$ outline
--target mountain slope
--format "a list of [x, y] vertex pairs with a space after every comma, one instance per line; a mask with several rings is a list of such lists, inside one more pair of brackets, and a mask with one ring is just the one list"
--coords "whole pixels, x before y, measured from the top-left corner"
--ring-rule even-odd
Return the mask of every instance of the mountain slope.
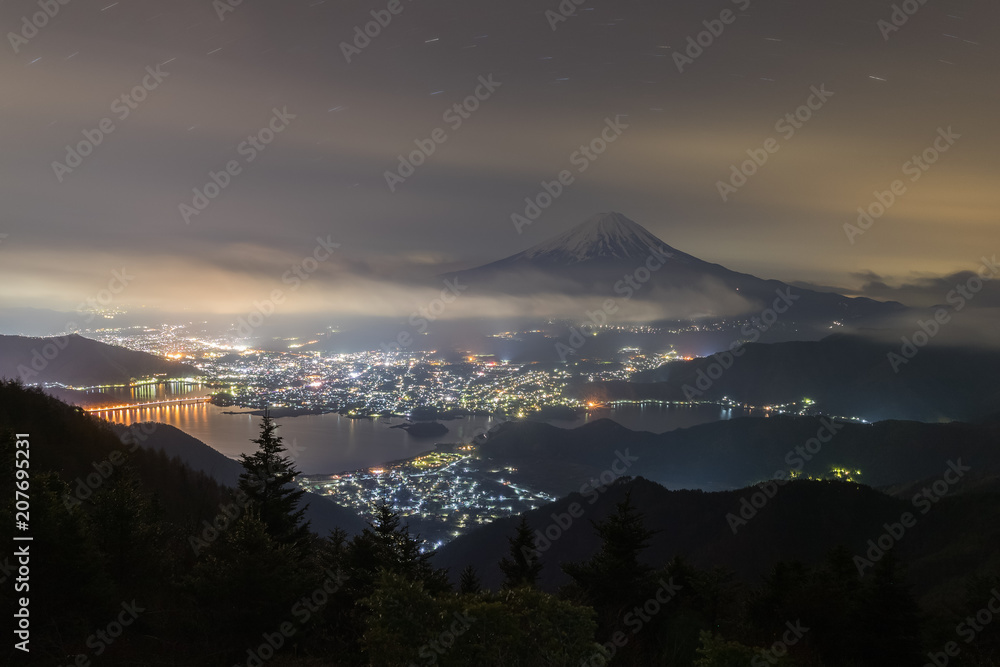
[[[645, 479], [635, 478], [614, 483], [597, 496], [574, 494], [524, 514], [532, 530], [548, 535], [547, 542], [537, 543], [543, 565], [540, 581], [543, 590], [553, 590], [569, 581], [559, 565], [587, 559], [600, 545], [591, 522], [604, 519], [629, 492], [634, 506], [645, 515], [645, 526], [656, 531], [642, 560], [656, 566], [679, 554], [700, 568], [725, 567], [748, 581], [758, 581], [779, 561], [817, 562], [836, 546], [845, 546], [854, 554], [865, 554], [870, 539], [877, 539], [886, 531], [883, 524], [897, 522], [906, 510], [917, 516], [917, 523], [899, 539], [893, 553], [909, 562], [909, 577], [919, 595], [959, 597], [963, 588], [955, 581], [988, 570], [996, 561], [996, 550], [1000, 544], [1000, 510], [995, 492], [945, 497], [924, 514], [908, 499], [897, 499], [860, 485], [838, 482], [796, 482], [782, 488], [733, 533], [728, 515], [741, 512], [741, 499], [758, 491], [753, 488], [723, 492], [671, 491]], [[434, 556], [435, 565], [449, 568], [455, 579], [465, 565], [472, 564], [485, 585], [496, 589], [503, 579], [497, 562], [508, 553], [508, 538], [514, 534], [519, 517], [509, 517], [476, 529], [443, 546]], [[578, 518], [565, 521], [574, 502], [581, 507], [574, 512]]]
[[927, 346], [895, 372], [887, 355], [901, 351], [899, 341], [882, 343], [859, 336], [837, 335], [812, 342], [803, 341], [744, 345], [742, 354], [723, 372], [719, 373], [720, 358], [713, 356], [687, 361], [675, 361], [635, 375], [632, 382], [593, 384], [580, 388], [580, 396], [588, 400], [604, 401], [617, 399], [716, 400], [726, 397], [755, 405], [782, 404], [808, 397], [816, 401], [824, 412], [878, 421], [888, 419], [914, 419], [926, 421], [980, 421], [995, 413], [1000, 400], [1000, 389], [994, 379], [1000, 374], [1000, 351], [938, 345]]
[[45, 394], [37, 388], [26, 388], [15, 383], [0, 381], [0, 439], [5, 447], [12, 446], [14, 433], [30, 434], [30, 467], [32, 484], [47, 471], [57, 474], [79, 498], [85, 499], [102, 487], [110, 471], [126, 458], [135, 470], [144, 490], [159, 495], [166, 518], [183, 525], [197, 526], [202, 518], [212, 518], [228, 494], [216, 481], [189, 466], [153, 451], [135, 447], [121, 439], [108, 423]]
[[[239, 462], [227, 457], [203, 442], [170, 425], [159, 423], [149, 422], [127, 426], [116, 424], [111, 427], [120, 436], [127, 431], [135, 434], [135, 439], [145, 449], [164, 452], [168, 457], [175, 457], [192, 469], [211, 477], [219, 483], [231, 488], [236, 488], [243, 467]], [[308, 504], [305, 514], [312, 530], [322, 536], [339, 527], [350, 535], [359, 534], [368, 525], [355, 512], [317, 494], [308, 491], [302, 501]]]
[[834, 468], [851, 470], [853, 478], [875, 488], [939, 477], [952, 459], [972, 467], [974, 476], [1000, 475], [1000, 425], [940, 424], [888, 421], [875, 424], [836, 423], [831, 428], [823, 418], [778, 416], [769, 418], [744, 418], [715, 422], [659, 434], [632, 431], [605, 418], [571, 430], [535, 422], [507, 422], [494, 429], [476, 451], [492, 468], [516, 467], [518, 480], [556, 495], [566, 494], [611, 473], [644, 477], [672, 488], [691, 488], [713, 491], [735, 489], [770, 478], [778, 471], [796, 470], [806, 477], [826, 478]]
[[[619, 213], [608, 212], [596, 215], [567, 231], [522, 252], [479, 267], [448, 274], [481, 290], [513, 294], [538, 294], [548, 292], [576, 296], [622, 297], [660, 304], [659, 318], [676, 320], [758, 313], [777, 298], [778, 294], [792, 292], [794, 304], [788, 317], [797, 321], [835, 321], [891, 313], [903, 308], [899, 303], [881, 303], [865, 298], [854, 298], [791, 287], [777, 280], [765, 280], [704, 261], [668, 245], [637, 223]], [[632, 283], [622, 281], [631, 277]]]
[[164, 375], [172, 377], [190, 377], [202, 375], [198, 369], [181, 363], [164, 359], [147, 353], [110, 345], [74, 334], [62, 337], [38, 338], [0, 335], [0, 377], [19, 379], [27, 383], [59, 383], [81, 386], [127, 383], [130, 379], [154, 375]]
[[645, 261], [652, 249], [662, 249], [665, 255], [678, 262], [708, 264], [667, 245], [643, 227], [618, 212], [608, 212], [595, 215], [568, 231], [520, 253], [487, 265], [481, 268], [496, 268], [529, 262], [540, 263], [550, 263], [555, 267], [577, 263], [616, 260], [639, 262]]

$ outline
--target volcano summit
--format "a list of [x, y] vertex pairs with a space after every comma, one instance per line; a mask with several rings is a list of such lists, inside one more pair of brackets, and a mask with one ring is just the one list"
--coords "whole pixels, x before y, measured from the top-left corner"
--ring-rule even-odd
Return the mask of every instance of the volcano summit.
[[[639, 224], [618, 212], [605, 212], [593, 216], [567, 231], [521, 252], [476, 268], [449, 274], [467, 283], [477, 291], [514, 295], [553, 295], [635, 299], [643, 304], [643, 311], [657, 315], [651, 319], [688, 320], [736, 316], [755, 313], [774, 300], [776, 292], [793, 293], [798, 297], [791, 318], [804, 322], [841, 322], [898, 311], [902, 305], [793, 287], [780, 281], [763, 279], [702, 260], [670, 246]], [[641, 290], [621, 289], [621, 280], [639, 270], [653, 260], [661, 263]]]

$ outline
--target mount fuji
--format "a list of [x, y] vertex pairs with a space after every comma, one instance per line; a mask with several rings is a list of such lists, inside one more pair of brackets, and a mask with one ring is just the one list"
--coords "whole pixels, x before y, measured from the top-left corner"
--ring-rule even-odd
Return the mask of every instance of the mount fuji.
[[[842, 321], [893, 313], [905, 308], [900, 304], [809, 290], [733, 271], [723, 266], [705, 261], [670, 246], [643, 227], [620, 213], [607, 212], [595, 215], [567, 231], [521, 252], [488, 264], [447, 275], [469, 284], [477, 291], [520, 296], [531, 294], [556, 294], [573, 297], [633, 297], [649, 306], [662, 305], [662, 319], [687, 320], [758, 313], [774, 301], [777, 294], [793, 295], [792, 320], [818, 322]], [[634, 275], [641, 282], [636, 289], [622, 290], [622, 280]]]
[[[522, 252], [488, 266], [526, 262], [568, 265], [584, 262], [625, 260], [644, 262], [651, 250], [663, 248], [671, 255], [684, 255], [666, 244], [640, 225], [619, 213], [610, 212], [596, 215], [564, 233]], [[695, 259], [685, 254], [686, 259]]]

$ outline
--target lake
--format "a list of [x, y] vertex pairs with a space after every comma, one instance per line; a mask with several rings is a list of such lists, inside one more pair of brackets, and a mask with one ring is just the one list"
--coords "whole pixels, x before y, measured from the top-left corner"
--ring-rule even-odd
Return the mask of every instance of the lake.
[[[390, 420], [352, 419], [335, 413], [278, 418], [278, 433], [301, 472], [307, 474], [323, 474], [370, 467], [393, 460], [407, 458], [433, 448], [436, 442], [466, 442], [504, 420], [490, 417], [472, 417], [443, 421], [450, 431], [443, 436], [426, 439], [416, 438], [401, 430], [388, 427], [404, 421], [398, 418]], [[244, 414], [223, 414], [241, 408], [224, 408], [205, 403], [123, 409], [99, 414], [103, 418], [119, 423], [154, 421], [172, 425], [211, 446], [232, 459], [257, 447], [251, 440], [259, 435], [260, 417]], [[652, 403], [622, 405], [590, 412], [575, 420], [547, 420], [551, 424], [563, 428], [572, 428], [600, 418], [610, 418], [631, 429], [657, 433], [745, 415], [742, 411], [709, 405], [673, 406]]]

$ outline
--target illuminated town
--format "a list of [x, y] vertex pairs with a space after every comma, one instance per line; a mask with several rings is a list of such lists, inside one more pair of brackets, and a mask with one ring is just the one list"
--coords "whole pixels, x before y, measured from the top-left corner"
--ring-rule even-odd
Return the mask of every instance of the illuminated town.
[[436, 548], [472, 528], [508, 516], [519, 514], [555, 500], [553, 496], [525, 488], [508, 479], [514, 469], [481, 467], [474, 455], [473, 444], [454, 447], [440, 446], [438, 450], [409, 460], [387, 464], [381, 467], [336, 475], [304, 476], [298, 482], [304, 488], [329, 497], [341, 505], [352, 508], [366, 519], [372, 518], [376, 507], [384, 501], [405, 517], [413, 533], [419, 534], [427, 548]]
[[[352, 418], [406, 417], [416, 422], [470, 415], [569, 418], [588, 409], [628, 404], [711, 405], [769, 414], [807, 415], [820, 413], [811, 398], [781, 404], [757, 406], [726, 397], [718, 401], [609, 401], [601, 405], [584, 401], [573, 389], [585, 383], [630, 379], [633, 374], [681, 357], [675, 351], [653, 354], [636, 347], [623, 347], [610, 359], [584, 359], [562, 363], [514, 363], [491, 356], [470, 355], [449, 362], [434, 352], [396, 352], [381, 350], [343, 354], [304, 349], [316, 341], [289, 339], [277, 350], [254, 349], [230, 338], [201, 335], [182, 325], [165, 325], [159, 328], [104, 329], [93, 334], [95, 338], [189, 364], [203, 375], [186, 378], [136, 380], [128, 387], [129, 397], [112, 406], [100, 405], [91, 409], [100, 413], [130, 405], [156, 405], [208, 401], [247, 408], [281, 410], [284, 414], [338, 412]], [[387, 503], [400, 513], [423, 542], [423, 549], [435, 549], [476, 526], [531, 510], [556, 499], [551, 495], [524, 486], [514, 468], [497, 468], [476, 456], [477, 442], [446, 444], [432, 440], [434, 449], [410, 459], [386, 463], [376, 467], [333, 474], [300, 476], [298, 484], [370, 519], [379, 503]], [[856, 482], [862, 471], [834, 468], [824, 478]], [[528, 332], [504, 331], [495, 336], [513, 339]], [[75, 387], [94, 394], [108, 389]], [[157, 386], [169, 388], [165, 396], [157, 394]]]
[[621, 348], [615, 359], [564, 363], [513, 363], [490, 356], [469, 356], [459, 362], [443, 362], [435, 352], [387, 352], [382, 350], [340, 354], [300, 349], [311, 341], [288, 340], [283, 351], [268, 351], [249, 348], [226, 338], [191, 334], [184, 326], [165, 325], [160, 328], [103, 329], [93, 333], [94, 338], [110, 344], [120, 345], [190, 364], [204, 373], [203, 383], [228, 389], [233, 404], [245, 407], [299, 408], [314, 411], [340, 411], [351, 416], [410, 415], [415, 408], [432, 408], [440, 413], [500, 414], [512, 417], [528, 416], [544, 408], [586, 408], [586, 402], [566, 392], [573, 383], [629, 379], [633, 373], [658, 367], [667, 360], [680, 358], [676, 353], [650, 354], [636, 348]]

